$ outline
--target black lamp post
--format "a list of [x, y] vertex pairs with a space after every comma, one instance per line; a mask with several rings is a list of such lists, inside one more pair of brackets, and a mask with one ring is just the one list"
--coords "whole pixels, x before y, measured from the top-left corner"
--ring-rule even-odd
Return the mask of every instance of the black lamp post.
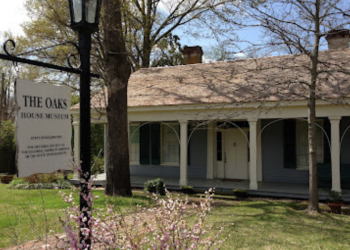
[[[81, 228], [90, 228], [90, 204], [86, 199], [89, 191], [86, 183], [90, 180], [91, 174], [91, 130], [90, 125], [91, 121], [90, 100], [90, 61], [91, 39], [91, 33], [98, 31], [98, 24], [102, 0], [68, 0], [71, 19], [71, 26], [73, 30], [78, 31], [79, 35], [79, 45], [78, 43], [81, 64], [80, 68], [82, 72], [80, 76], [80, 158], [82, 162], [81, 167], [81, 176], [80, 178], [84, 180], [80, 182], [81, 191], [80, 198], [80, 210], [88, 220], [84, 222], [80, 220]], [[85, 249], [90, 249], [91, 243], [90, 233], [86, 239], [82, 234], [82, 229], [80, 232], [80, 244], [84, 241], [87, 246], [83, 247]]]

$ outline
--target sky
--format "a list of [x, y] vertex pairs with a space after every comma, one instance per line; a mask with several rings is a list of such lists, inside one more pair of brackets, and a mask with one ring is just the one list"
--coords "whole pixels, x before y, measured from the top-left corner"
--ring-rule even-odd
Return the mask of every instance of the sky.
[[11, 0], [9, 1], [1, 0], [0, 17], [0, 32], [11, 31], [13, 35], [22, 35], [23, 33], [22, 28], [21, 30], [20, 24], [28, 20], [29, 20], [29, 18], [24, 7], [24, 4], [25, 0]]
[[[25, 9], [24, 4], [26, 0], [11, 0], [9, 1], [5, 0], [1, 0], [0, 17], [0, 33], [4, 32], [9, 31], [15, 36], [24, 34], [20, 25], [24, 22], [30, 20], [27, 14]], [[181, 41], [180, 41], [183, 46], [187, 45], [188, 46], [196, 46], [198, 45], [203, 47], [204, 50], [217, 43], [213, 40], [205, 39], [195, 39], [182, 34], [180, 30], [173, 33], [179, 33], [180, 37], [181, 37]]]

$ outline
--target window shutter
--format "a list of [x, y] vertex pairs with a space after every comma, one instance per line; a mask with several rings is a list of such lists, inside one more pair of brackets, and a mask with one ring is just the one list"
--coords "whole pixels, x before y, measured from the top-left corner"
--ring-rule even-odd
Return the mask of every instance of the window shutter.
[[141, 165], [145, 165], [150, 164], [150, 125], [148, 124], [146, 124], [140, 127], [140, 163]]
[[[191, 141], [193, 140], [190, 140], [189, 144], [188, 141], [188, 140], [192, 132], [193, 127], [189, 124], [188, 123], [187, 137], [187, 141], [186, 143], [188, 143], [187, 153], [187, 164], [189, 167], [191, 160]], [[180, 150], [179, 151], [181, 154], [181, 143], [179, 143]], [[179, 159], [181, 159], [181, 156], [179, 156]], [[180, 131], [181, 133], [181, 130]], [[180, 137], [180, 134], [179, 135]]]
[[151, 164], [155, 165], [159, 165], [160, 163], [160, 124], [158, 123], [154, 123], [156, 124], [151, 124]]
[[296, 169], [296, 120], [292, 119], [294, 120], [288, 119], [290, 120], [284, 120], [283, 126], [284, 146], [284, 168], [287, 168]]
[[[330, 147], [326, 136], [323, 132], [324, 136], [324, 163], [331, 163], [331, 158]], [[328, 136], [329, 140], [331, 140], [331, 126], [330, 122], [328, 118], [324, 118], [323, 122], [323, 126], [324, 130]]]

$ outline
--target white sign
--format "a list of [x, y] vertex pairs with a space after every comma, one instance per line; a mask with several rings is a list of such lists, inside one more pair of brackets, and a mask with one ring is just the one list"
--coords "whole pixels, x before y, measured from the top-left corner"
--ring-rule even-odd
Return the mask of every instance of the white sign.
[[36, 83], [25, 80], [17, 79], [15, 83], [15, 92], [16, 102], [18, 107], [16, 119], [17, 168], [18, 176], [23, 177], [38, 173], [51, 173], [58, 170], [72, 170], [71, 140], [72, 134], [70, 111], [71, 91], [70, 87], [64, 86], [55, 86], [51, 84], [43, 83]]

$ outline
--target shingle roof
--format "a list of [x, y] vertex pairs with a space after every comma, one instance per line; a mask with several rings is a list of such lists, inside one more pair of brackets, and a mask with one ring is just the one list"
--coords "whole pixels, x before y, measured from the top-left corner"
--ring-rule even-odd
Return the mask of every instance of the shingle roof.
[[[129, 80], [128, 91], [128, 107], [176, 105], [201, 104], [224, 103], [241, 103], [267, 101], [292, 101], [306, 98], [308, 92], [307, 85], [310, 81], [310, 75], [309, 71], [310, 61], [306, 55], [289, 55], [285, 56], [268, 57], [256, 59], [250, 59], [228, 62], [206, 63], [171, 67], [153, 68], [142, 69], [132, 74]], [[338, 51], [324, 51], [320, 53], [320, 64], [319, 68], [328, 71], [320, 75], [316, 92], [319, 99], [337, 99], [350, 96], [350, 50], [340, 50]], [[104, 94], [100, 93], [92, 98], [92, 106], [101, 108], [105, 107]], [[79, 104], [71, 108], [77, 109]]]

